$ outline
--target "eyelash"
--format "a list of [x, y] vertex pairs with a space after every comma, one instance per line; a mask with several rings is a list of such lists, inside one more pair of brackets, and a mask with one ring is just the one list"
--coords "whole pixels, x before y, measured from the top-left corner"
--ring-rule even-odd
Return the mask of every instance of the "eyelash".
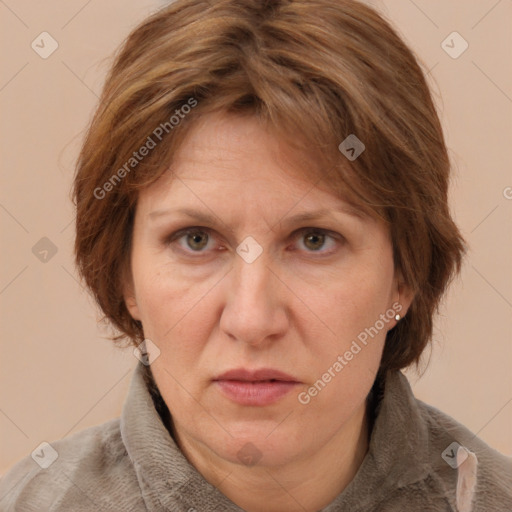
[[[345, 240], [340, 234], [320, 228], [306, 227], [295, 231], [291, 237], [295, 240], [307, 235], [312, 234], [320, 234], [332, 239], [338, 245], [342, 244]], [[212, 230], [208, 228], [199, 226], [192, 227], [181, 229], [164, 238], [163, 243], [168, 246], [188, 235], [196, 233], [206, 233], [208, 237], [212, 237]], [[337, 248], [327, 251], [317, 250], [319, 251], [306, 251], [306, 253], [312, 254], [316, 257], [325, 257], [330, 256], [336, 252]], [[205, 254], [208, 251], [195, 251], [188, 249], [179, 248], [178, 250], [192, 257], [199, 257]], [[210, 239], [206, 242], [209, 243]]]

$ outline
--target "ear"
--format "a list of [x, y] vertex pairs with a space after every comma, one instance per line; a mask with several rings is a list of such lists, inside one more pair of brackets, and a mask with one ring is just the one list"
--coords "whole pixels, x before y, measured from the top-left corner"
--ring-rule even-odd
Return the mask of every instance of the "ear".
[[134, 286], [133, 279], [130, 272], [128, 272], [124, 279], [123, 290], [123, 296], [125, 304], [130, 314], [134, 320], [141, 321], [140, 313], [137, 302]]

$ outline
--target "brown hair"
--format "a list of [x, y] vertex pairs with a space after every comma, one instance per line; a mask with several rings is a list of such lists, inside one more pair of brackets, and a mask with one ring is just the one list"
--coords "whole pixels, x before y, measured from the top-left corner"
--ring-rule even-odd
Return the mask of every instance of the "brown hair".
[[[387, 22], [374, 10], [354, 0], [177, 0], [146, 20], [127, 37], [116, 57], [79, 156], [73, 194], [77, 209], [75, 250], [78, 269], [108, 320], [122, 333], [113, 339], [129, 338], [135, 344], [144, 338], [142, 325], [131, 317], [123, 300], [123, 284], [129, 272], [132, 229], [138, 192], [166, 173], [183, 138], [201, 116], [214, 111], [255, 116], [313, 165], [308, 173], [371, 214], [389, 222], [396, 268], [416, 295], [406, 316], [388, 333], [380, 370], [399, 369], [418, 361], [432, 334], [433, 316], [449, 280], [460, 267], [465, 244], [449, 213], [447, 198], [450, 165], [442, 130], [425, 78], [413, 54]], [[365, 151], [352, 162], [337, 147], [352, 133], [365, 144]]]

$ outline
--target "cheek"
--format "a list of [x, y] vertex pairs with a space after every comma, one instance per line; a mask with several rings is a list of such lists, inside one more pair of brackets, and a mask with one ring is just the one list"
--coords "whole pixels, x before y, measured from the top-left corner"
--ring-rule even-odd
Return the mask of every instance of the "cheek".
[[[384, 316], [389, 310], [393, 279], [393, 266], [391, 257], [379, 260], [375, 259], [369, 264], [352, 266], [351, 272], [338, 273], [336, 279], [326, 280], [323, 288], [308, 286], [310, 293], [308, 302], [317, 314], [316, 326], [320, 326], [324, 336], [313, 335], [306, 336], [310, 343], [309, 352], [315, 355], [310, 360], [312, 378], [298, 401], [305, 407], [326, 416], [326, 422], [336, 422], [342, 410], [347, 415], [362, 403], [370, 390], [379, 367], [387, 332], [393, 325], [393, 315]], [[312, 333], [317, 328], [303, 322], [303, 330]]]
[[159, 363], [173, 368], [179, 360], [182, 364], [188, 360], [193, 361], [196, 354], [207, 338], [212, 314], [212, 305], [208, 298], [208, 293], [214, 285], [209, 280], [193, 281], [181, 275], [181, 269], [174, 268], [169, 265], [158, 265], [157, 262], [134, 258], [134, 280], [137, 298], [137, 302], [146, 337], [152, 340], [160, 348], [161, 356]]
[[383, 298], [384, 292], [380, 298], [375, 296], [373, 287], [366, 287], [361, 285], [356, 293], [349, 294], [340, 290], [330, 304], [316, 303], [321, 310], [330, 314], [324, 318], [329, 327], [326, 338], [310, 337], [311, 346], [309, 351], [315, 355], [310, 359], [311, 367], [311, 378], [298, 400], [308, 417], [315, 412], [323, 418], [322, 422], [328, 429], [349, 417], [364, 400], [371, 388], [380, 364], [387, 332], [392, 325], [392, 320], [388, 318], [386, 323], [380, 319], [380, 315], [385, 313], [388, 306]]
[[[311, 331], [320, 329], [323, 333], [321, 344], [324, 350], [332, 353], [343, 349], [361, 333], [375, 325], [381, 315], [388, 311], [391, 305], [393, 276], [393, 265], [390, 257], [379, 261], [374, 260], [365, 264], [353, 264], [318, 282], [310, 282], [305, 280], [295, 279], [294, 288], [300, 296], [306, 298], [305, 302], [313, 315], [308, 315], [309, 319], [308, 325], [303, 318], [303, 328]], [[384, 327], [380, 326], [379, 331], [383, 331], [383, 336], [392, 325], [388, 319]]]

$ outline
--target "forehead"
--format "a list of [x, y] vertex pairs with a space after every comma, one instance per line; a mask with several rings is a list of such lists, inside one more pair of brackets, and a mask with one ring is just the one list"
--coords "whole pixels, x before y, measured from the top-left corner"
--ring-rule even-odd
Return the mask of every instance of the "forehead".
[[237, 199], [250, 203], [257, 198], [262, 198], [271, 203], [291, 200], [305, 208], [343, 206], [363, 216], [365, 212], [337, 187], [333, 187], [333, 172], [329, 173], [311, 155], [298, 151], [266, 128], [256, 116], [242, 116], [223, 113], [212, 113], [200, 118], [191, 128], [175, 153], [171, 165], [159, 180], [140, 193], [139, 200], [144, 203], [165, 203], [178, 196], [196, 195], [196, 202], [207, 199], [215, 193], [224, 194], [223, 199], [234, 205]]

